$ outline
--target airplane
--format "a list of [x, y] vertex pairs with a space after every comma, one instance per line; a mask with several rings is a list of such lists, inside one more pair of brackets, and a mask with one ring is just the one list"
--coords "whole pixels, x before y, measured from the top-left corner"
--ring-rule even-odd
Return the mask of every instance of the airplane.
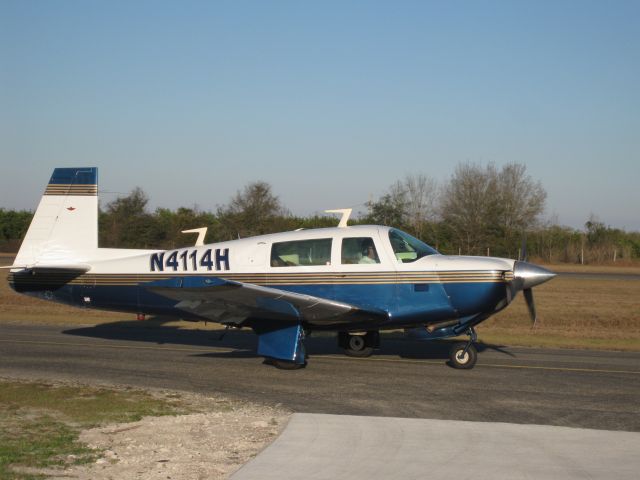
[[195, 246], [166, 250], [115, 249], [98, 247], [98, 168], [55, 168], [12, 266], [7, 281], [16, 292], [76, 306], [134, 313], [143, 319], [145, 315], [168, 315], [192, 321], [215, 321], [229, 328], [251, 328], [258, 336], [257, 354], [277, 368], [294, 370], [308, 365], [304, 338], [314, 331], [336, 331], [338, 344], [347, 356], [368, 357], [380, 346], [380, 330], [419, 329], [422, 339], [433, 340], [468, 335], [468, 342], [454, 342], [449, 353], [449, 365], [461, 369], [470, 369], [477, 363], [476, 326], [504, 308], [522, 291], [535, 326], [536, 314], [532, 288], [553, 278], [556, 274], [526, 261], [489, 257], [443, 255], [420, 240], [394, 227], [371, 225], [347, 226], [350, 209], [345, 210], [338, 226], [261, 235], [204, 245], [202, 230]]

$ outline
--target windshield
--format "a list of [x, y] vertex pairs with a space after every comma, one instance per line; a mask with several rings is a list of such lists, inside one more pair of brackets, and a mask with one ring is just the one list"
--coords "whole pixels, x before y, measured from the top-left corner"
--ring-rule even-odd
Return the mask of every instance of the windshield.
[[439, 254], [436, 250], [420, 240], [404, 232], [392, 228], [389, 232], [389, 237], [393, 251], [396, 257], [400, 262], [405, 263], [411, 262], [428, 255]]

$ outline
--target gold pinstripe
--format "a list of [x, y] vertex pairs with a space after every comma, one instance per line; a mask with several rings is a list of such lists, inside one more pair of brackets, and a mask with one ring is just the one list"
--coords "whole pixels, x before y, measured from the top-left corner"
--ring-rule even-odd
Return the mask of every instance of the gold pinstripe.
[[97, 195], [97, 184], [48, 184], [43, 195], [64, 195], [87, 196], [93, 196]]
[[[47, 274], [21, 277], [18, 281], [22, 285], [34, 285], [52, 283], [68, 283], [72, 285], [99, 286], [123, 286], [178, 277], [185, 278], [196, 276], [215, 276], [229, 280], [260, 285], [298, 285], [351, 284], [355, 285], [378, 284], [446, 283], [500, 283], [507, 282], [513, 279], [513, 272], [487, 271], [399, 272], [364, 273], [360, 272], [304, 273], [266, 273], [260, 274], [213, 272], [179, 273], [178, 272], [157, 274], [146, 273], [136, 274], [84, 274], [74, 277], [68, 273], [52, 272]], [[15, 283], [14, 273], [9, 273], [9, 283]]]

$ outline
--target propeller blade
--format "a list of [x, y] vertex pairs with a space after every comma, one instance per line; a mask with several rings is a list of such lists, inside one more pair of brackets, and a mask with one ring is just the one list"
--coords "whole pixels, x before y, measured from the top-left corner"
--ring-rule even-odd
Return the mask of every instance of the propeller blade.
[[523, 290], [523, 294], [529, 311], [530, 317], [532, 321], [532, 328], [535, 328], [537, 319], [537, 315], [536, 310], [532, 289], [528, 288]]
[[521, 247], [519, 258], [519, 260], [526, 262], [527, 260], [527, 245], [526, 232], [523, 232]]

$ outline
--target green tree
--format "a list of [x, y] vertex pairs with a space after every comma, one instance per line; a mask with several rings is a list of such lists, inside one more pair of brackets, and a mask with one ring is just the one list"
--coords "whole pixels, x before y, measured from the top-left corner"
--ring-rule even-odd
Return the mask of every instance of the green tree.
[[266, 182], [258, 181], [248, 184], [232, 198], [229, 204], [218, 208], [217, 215], [220, 227], [220, 232], [224, 239], [229, 239], [271, 233], [277, 230], [278, 226], [288, 222], [282, 220], [290, 216], [277, 197], [273, 193], [270, 185]]
[[20, 242], [24, 237], [28, 229], [30, 223], [33, 217], [33, 213], [25, 210], [18, 211], [14, 210], [6, 210], [0, 207], [0, 248], [5, 251], [17, 251]]
[[406, 215], [406, 197], [404, 191], [392, 191], [384, 195], [377, 201], [371, 201], [367, 203], [368, 213], [364, 220], [369, 223], [390, 226], [394, 226], [399, 228], [403, 228]]
[[105, 211], [100, 214], [99, 221], [100, 246], [119, 248], [154, 248], [154, 242], [152, 225], [153, 221], [151, 215], [145, 210], [148, 203], [148, 195], [139, 187], [135, 187], [130, 194], [124, 197], [118, 197], [107, 205]]

